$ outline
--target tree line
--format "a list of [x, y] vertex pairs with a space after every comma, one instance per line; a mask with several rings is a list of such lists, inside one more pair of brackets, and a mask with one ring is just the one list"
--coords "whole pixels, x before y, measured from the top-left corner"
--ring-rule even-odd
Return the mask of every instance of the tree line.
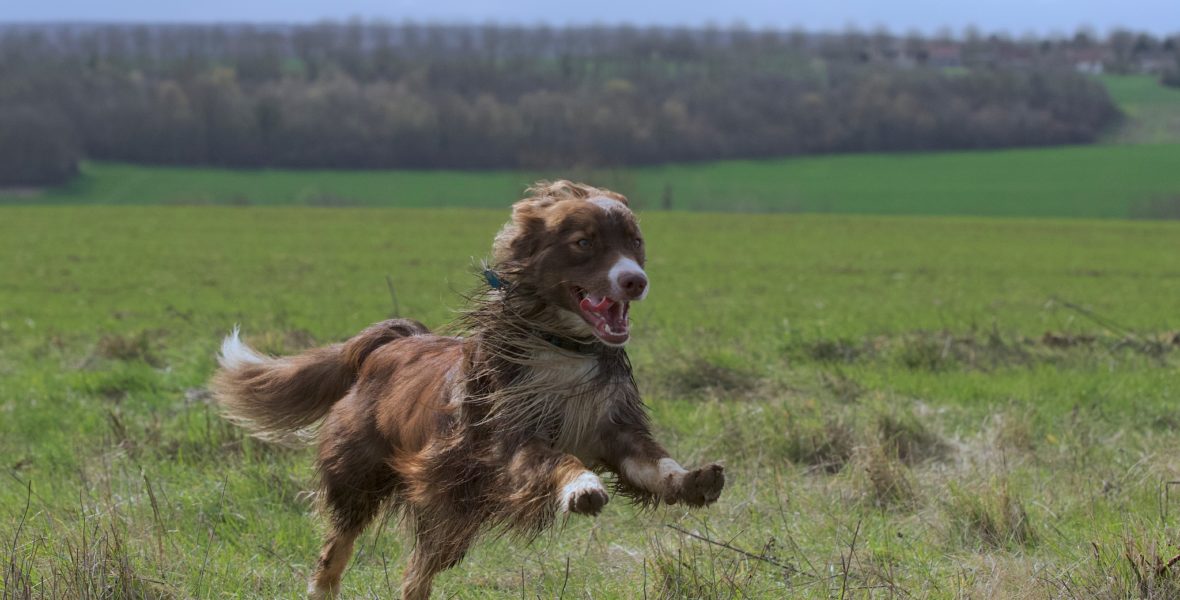
[[1053, 52], [1035, 52], [1036, 59], [1015, 66], [995, 63], [1012, 40], [981, 40], [964, 48], [962, 66], [930, 65], [944, 41], [848, 33], [828, 36], [748, 30], [425, 26], [354, 22], [303, 26], [9, 26], [0, 28], [0, 183], [37, 185], [63, 181], [75, 174], [79, 158], [151, 164], [302, 168], [498, 168], [597, 167], [835, 152], [932, 150], [1066, 144], [1092, 141], [1121, 116], [1100, 84], [1065, 67]]

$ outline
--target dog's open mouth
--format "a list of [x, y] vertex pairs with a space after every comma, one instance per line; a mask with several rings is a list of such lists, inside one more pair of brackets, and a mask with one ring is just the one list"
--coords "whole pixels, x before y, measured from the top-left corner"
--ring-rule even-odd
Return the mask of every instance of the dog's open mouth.
[[613, 345], [623, 345], [629, 338], [629, 302], [615, 300], [609, 297], [593, 295], [581, 288], [573, 288], [573, 294], [581, 316], [593, 328], [595, 335], [605, 343]]

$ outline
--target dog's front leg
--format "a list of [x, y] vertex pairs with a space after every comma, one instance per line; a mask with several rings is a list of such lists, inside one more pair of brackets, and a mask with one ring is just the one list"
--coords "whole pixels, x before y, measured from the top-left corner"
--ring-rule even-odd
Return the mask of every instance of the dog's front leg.
[[572, 513], [590, 515], [597, 515], [610, 498], [599, 477], [591, 471], [576, 457], [558, 451], [538, 440], [522, 446], [514, 454], [507, 469], [512, 493], [511, 503], [518, 506], [534, 505], [538, 501], [554, 502], [559, 513]]
[[717, 500], [725, 484], [724, 470], [721, 465], [714, 463], [692, 470], [685, 469], [644, 429], [613, 430], [605, 436], [606, 463], [619, 477], [623, 487], [632, 491], [634, 495], [672, 504], [681, 503], [695, 507], [709, 505]]

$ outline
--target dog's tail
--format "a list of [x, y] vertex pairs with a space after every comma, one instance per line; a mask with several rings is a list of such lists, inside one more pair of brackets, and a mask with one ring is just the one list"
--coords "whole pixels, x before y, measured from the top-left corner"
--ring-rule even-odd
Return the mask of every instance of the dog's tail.
[[394, 319], [372, 325], [346, 342], [310, 350], [299, 355], [277, 358], [264, 356], [249, 347], [240, 339], [237, 327], [224, 339], [219, 356], [220, 368], [213, 378], [211, 388], [226, 418], [246, 428], [256, 437], [270, 441], [290, 443], [307, 439], [301, 434], [327, 414], [334, 404], [345, 396], [353, 385], [364, 362], [374, 350], [396, 339], [428, 333], [428, 329], [418, 322], [405, 319]]

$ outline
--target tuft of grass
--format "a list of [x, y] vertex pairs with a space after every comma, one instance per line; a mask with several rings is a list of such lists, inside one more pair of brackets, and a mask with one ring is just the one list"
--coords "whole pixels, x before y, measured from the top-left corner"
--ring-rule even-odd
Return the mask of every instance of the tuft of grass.
[[866, 391], [864, 387], [852, 377], [838, 370], [832, 372], [824, 371], [820, 372], [820, 381], [823, 387], [833, 395], [835, 399], [845, 404], [854, 402], [861, 398]]
[[851, 363], [856, 361], [863, 353], [861, 346], [850, 340], [841, 338], [835, 339], [821, 339], [807, 342], [803, 344], [803, 350], [805, 355], [812, 360], [823, 363]]
[[945, 509], [952, 527], [962, 541], [970, 546], [974, 542], [991, 548], [1002, 549], [1030, 546], [1036, 542], [1037, 536], [1023, 501], [1012, 494], [1007, 478], [1001, 478], [983, 486], [978, 485], [967, 488], [951, 483], [949, 487], [949, 496], [945, 504]]
[[1159, 533], [1134, 530], [1124, 536], [1122, 544], [1114, 543], [1102, 544], [1091, 542], [1093, 560], [1079, 572], [1063, 578], [1063, 585], [1079, 590], [1086, 597], [1098, 600], [1113, 600], [1132, 597], [1150, 600], [1168, 600], [1180, 598], [1180, 554], [1176, 553], [1175, 545], [1160, 542]]
[[1005, 448], [1027, 453], [1035, 451], [1038, 445], [1038, 440], [1035, 427], [1035, 414], [1030, 410], [1013, 409], [995, 414], [991, 420], [991, 435], [994, 448]]
[[856, 444], [856, 434], [851, 425], [844, 419], [835, 417], [820, 417], [816, 415], [804, 415], [802, 418], [791, 416], [785, 426], [784, 437], [786, 455], [793, 463], [805, 465], [810, 469], [831, 473], [839, 472], [851, 460]]
[[862, 495], [872, 505], [878, 508], [889, 508], [902, 509], [911, 508], [918, 502], [918, 491], [909, 468], [892, 453], [892, 449], [880, 444], [873, 444], [859, 448], [852, 462], [857, 465], [856, 483]]
[[[117, 505], [109, 500], [98, 504], [83, 503], [79, 508], [82, 522], [77, 528], [55, 522], [52, 534], [41, 533], [29, 534], [25, 527], [29, 506], [28, 502], [15, 533], [5, 541], [15, 550], [4, 567], [0, 597], [4, 600], [54, 600], [60, 598], [99, 599], [171, 600], [183, 597], [166, 583], [144, 573], [139, 566], [141, 550], [129, 546]], [[28, 487], [28, 501], [35, 493]]]
[[896, 356], [899, 363], [908, 370], [937, 372], [948, 368], [955, 364], [955, 357], [952, 353], [953, 339], [948, 335], [936, 336], [920, 333], [907, 337], [896, 351]]
[[67, 378], [75, 391], [94, 395], [117, 404], [131, 395], [149, 395], [167, 388], [167, 377], [158, 370], [143, 363], [131, 362], [129, 363], [113, 363], [103, 370], [83, 371], [69, 374]]
[[[656, 540], [652, 543], [649, 561], [655, 585], [654, 597], [665, 600], [726, 599], [749, 598], [747, 589], [762, 567], [769, 565], [780, 571], [779, 576], [787, 575], [790, 568], [783, 568], [783, 563], [765, 555], [772, 549], [763, 547], [763, 555], [736, 548], [722, 541], [713, 541], [703, 533], [677, 529], [684, 534], [672, 548]], [[643, 594], [645, 598], [648, 591], [645, 584]]]
[[905, 464], [911, 465], [928, 460], [942, 458], [949, 452], [950, 446], [911, 411], [902, 410], [880, 411], [876, 418], [875, 428], [883, 451]]
[[[1005, 336], [994, 329], [983, 335], [973, 329], [959, 335], [950, 331], [931, 332], [920, 330], [888, 335], [868, 337], [857, 343], [841, 338], [815, 340], [789, 344], [783, 351], [788, 358], [825, 365], [842, 365], [890, 363], [911, 371], [937, 373], [951, 371], [977, 371], [990, 372], [1006, 368], [1093, 364], [1106, 360], [1132, 360], [1144, 356], [1158, 360], [1180, 347], [1179, 335], [1172, 331], [1139, 333], [1127, 332], [1121, 335], [1059, 332], [1047, 331], [1037, 338], [1022, 336]], [[1088, 313], [1087, 317], [1106, 321], [1102, 317]]]
[[54, 588], [53, 598], [113, 598], [143, 600], [169, 600], [179, 597], [165, 583], [140, 573], [135, 565], [135, 560], [115, 524], [104, 528], [97, 527], [79, 538], [63, 542], [66, 552], [65, 560], [53, 570], [49, 587]]
[[672, 396], [688, 396], [693, 397], [722, 395], [729, 396], [749, 394], [760, 385], [762, 378], [739, 360], [720, 357], [697, 357], [685, 361], [682, 366], [665, 371], [662, 379], [663, 386]]
[[96, 344], [93, 355], [102, 359], [122, 361], [141, 361], [155, 367], [162, 367], [162, 362], [155, 353], [154, 348], [153, 336], [146, 331], [141, 331], [136, 333], [121, 334], [117, 333], [108, 333], [103, 335]]

